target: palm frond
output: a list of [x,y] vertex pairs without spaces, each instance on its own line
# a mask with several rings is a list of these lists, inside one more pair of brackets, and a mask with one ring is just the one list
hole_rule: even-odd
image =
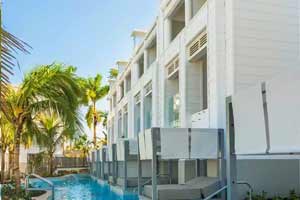
[[32,48],[26,43],[13,35],[4,29],[4,28],[0,27],[0,31],[1,53],[0,51],[1,57],[0,55],[1,60],[0,65],[0,79],[1,77],[0,86],[0,97],[5,96],[5,95],[7,91],[6,87],[9,82],[9,75],[13,75],[14,68],[17,66],[17,60],[15,56],[18,52],[29,53],[28,49]]
[[109,72],[109,78],[112,79],[116,79],[119,73],[118,69],[112,68],[111,68]]
[[87,114],[86,112],[85,118],[87,122],[88,127],[91,128],[93,123],[94,114],[93,110],[94,110],[93,106],[89,106],[88,109]]

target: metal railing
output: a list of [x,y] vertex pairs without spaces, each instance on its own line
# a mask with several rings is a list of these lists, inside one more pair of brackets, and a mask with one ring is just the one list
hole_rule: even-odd
[[[148,184],[152,182],[152,177],[147,180],[142,184],[141,183],[141,187],[143,187]],[[169,174],[157,174],[156,178],[157,176],[157,178],[165,176],[169,178],[170,180],[171,178]],[[136,193],[138,189],[138,187],[135,187],[133,190],[134,193]]]
[[[252,195],[253,189],[251,185],[247,182],[243,181],[238,181],[234,182],[234,184],[241,185],[245,185],[247,186],[249,190],[248,189],[249,195],[249,200],[252,200]],[[209,200],[216,196],[218,194],[225,190],[227,190],[228,186],[226,185],[210,195],[203,200]]]
[[227,185],[223,187],[218,190],[210,195],[203,200],[210,200],[211,199],[220,193],[225,190],[227,190],[228,186]]
[[34,177],[48,184],[51,188],[51,199],[54,200],[54,184],[50,181],[45,178],[33,173],[31,174],[26,176],[25,181],[26,192],[27,191],[40,191],[44,189],[40,188],[29,188],[29,179],[30,177]]
[[252,195],[253,189],[251,185],[247,182],[243,181],[236,181],[235,183],[238,185],[246,185],[248,187],[249,199],[250,200],[252,200]]

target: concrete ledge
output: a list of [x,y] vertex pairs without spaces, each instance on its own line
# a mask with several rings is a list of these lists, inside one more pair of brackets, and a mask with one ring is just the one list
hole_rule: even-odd
[[30,199],[35,200],[46,200],[50,199],[51,195],[52,197],[52,192],[50,191],[45,191],[47,192],[37,197],[33,197]]

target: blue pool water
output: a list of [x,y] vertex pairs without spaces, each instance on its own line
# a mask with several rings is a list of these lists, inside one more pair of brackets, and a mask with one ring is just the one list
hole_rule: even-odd
[[[67,175],[67,176],[55,178],[49,178],[47,179],[54,183],[55,193],[55,200],[136,200],[138,199],[137,195],[129,194],[124,196],[120,196],[113,192],[108,185],[103,185],[105,186],[99,184],[95,181],[88,175]],[[32,179],[30,182],[31,186],[37,188],[49,188],[49,186],[45,183],[35,179]]]

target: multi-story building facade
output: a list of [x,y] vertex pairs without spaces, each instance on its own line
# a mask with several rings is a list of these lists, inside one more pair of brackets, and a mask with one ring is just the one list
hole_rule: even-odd
[[[151,127],[163,127],[212,128],[226,128],[226,97],[238,91],[280,74],[300,67],[300,0],[266,0],[262,1],[256,0],[161,0],[158,15],[152,27],[147,32],[135,31],[131,34],[136,44],[132,56],[128,61],[120,61],[116,63],[119,70],[119,74],[116,80],[110,80],[110,90],[108,97],[110,108],[108,119],[109,144],[116,143],[119,138],[136,138],[139,133]],[[216,162],[208,161],[207,174],[213,176],[217,173]],[[257,165],[256,161],[251,163],[247,161],[248,166]],[[268,166],[272,162],[262,164]]]
[[218,0],[161,0],[159,13],[153,25],[148,32],[134,31],[132,35],[136,40],[141,39],[140,43],[136,44],[132,56],[128,62],[123,61],[117,62],[119,73],[117,80],[111,80],[111,88],[108,98],[110,102],[110,110],[108,118],[109,141],[113,143],[120,137],[135,138],[140,131],[152,127],[196,127],[225,128],[225,98],[234,92],[288,70],[299,67],[299,0],[276,1],[270,0],[262,1]]

